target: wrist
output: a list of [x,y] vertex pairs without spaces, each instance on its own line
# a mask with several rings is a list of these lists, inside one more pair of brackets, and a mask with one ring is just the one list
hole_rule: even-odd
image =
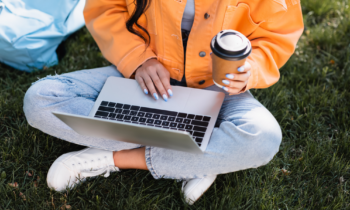
[[138,66],[130,77],[130,78],[134,79],[135,77],[136,71],[141,67],[147,62],[153,59],[157,59],[156,60],[158,59],[156,57],[152,57],[146,60],[141,64]]
[[138,69],[146,63],[154,59],[157,60],[157,58],[153,57],[150,58],[146,60],[138,67],[137,67],[136,71]]

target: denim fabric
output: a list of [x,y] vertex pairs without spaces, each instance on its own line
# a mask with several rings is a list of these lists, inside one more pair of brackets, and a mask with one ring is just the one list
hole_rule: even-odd
[[[147,167],[155,179],[163,178],[183,179],[204,177],[208,175],[227,173],[261,166],[268,163],[278,151],[282,137],[281,130],[275,119],[267,109],[255,99],[248,91],[242,94],[229,96],[227,93],[216,124],[218,127],[214,128],[210,141],[204,154],[199,155],[146,146],[146,159]],[[117,151],[141,147],[142,145],[120,142],[108,139],[88,137],[79,135],[54,116],[51,112],[57,111],[87,116],[106,80],[110,76],[123,77],[114,66],[95,69],[78,71],[61,75],[49,76],[40,80],[31,86],[24,97],[24,110],[28,123],[32,126],[48,134],[73,143],[106,150]],[[212,85],[206,89],[223,92],[222,89]]]

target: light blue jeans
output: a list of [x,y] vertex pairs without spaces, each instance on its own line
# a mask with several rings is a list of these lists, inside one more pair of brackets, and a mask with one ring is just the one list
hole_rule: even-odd
[[[268,110],[253,97],[249,91],[241,94],[229,96],[227,93],[218,118],[209,143],[204,154],[199,155],[146,146],[146,162],[149,170],[155,179],[163,178],[178,179],[201,178],[209,175],[222,174],[261,166],[267,164],[274,156],[278,152],[282,137],[281,130],[278,123]],[[94,69],[77,71],[60,75],[46,77],[33,84],[28,90],[24,99],[24,110],[28,123],[32,126],[50,135],[76,144],[113,151],[117,151],[137,148],[143,146],[135,144],[100,138],[87,137],[78,134],[54,116],[51,112],[57,111],[81,115],[88,115],[107,78],[111,76],[122,77],[121,73],[113,66]],[[215,86],[211,86],[206,89],[225,92],[223,90]]]

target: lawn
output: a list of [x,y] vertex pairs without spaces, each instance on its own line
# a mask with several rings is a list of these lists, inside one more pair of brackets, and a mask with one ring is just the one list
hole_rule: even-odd
[[[147,171],[127,170],[113,174],[107,179],[100,177],[88,181],[67,193],[60,193],[50,190],[46,184],[46,177],[49,167],[57,157],[66,152],[82,149],[83,147],[60,140],[45,134],[28,125],[22,109],[24,94],[33,82],[50,74],[60,74],[81,69],[86,69],[110,65],[103,57],[88,31],[84,28],[73,35],[59,47],[61,58],[59,65],[31,74],[18,71],[0,63],[0,209],[186,209],[350,209],[350,108],[350,15],[349,0],[304,0],[302,4],[305,23],[306,27],[293,56],[281,70],[281,80],[275,85],[265,90],[252,90],[253,95],[269,109],[281,125],[283,132],[283,139],[280,150],[270,163],[257,169],[251,169],[218,176],[217,180],[201,199],[192,206],[188,206],[184,201],[180,192],[182,183],[167,179],[155,180]],[[17,188],[8,184],[17,183]]]

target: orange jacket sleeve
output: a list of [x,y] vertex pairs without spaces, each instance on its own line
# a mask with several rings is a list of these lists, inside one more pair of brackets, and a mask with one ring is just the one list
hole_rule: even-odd
[[252,53],[248,58],[248,61],[252,66],[250,78],[247,85],[246,90],[253,88],[266,88],[274,84],[279,80],[280,76],[279,70],[287,61],[294,52],[297,43],[304,29],[303,19],[301,10],[300,3],[293,5],[289,5],[287,12],[280,12],[265,22],[261,24],[255,32],[249,36],[253,48]]
[[84,14],[86,25],[106,59],[110,61],[112,64],[116,65],[119,71],[128,79],[138,67],[147,60],[151,58],[158,58],[155,54],[145,43],[141,38],[133,34],[128,31],[125,24],[129,17],[129,16],[125,0],[87,0],[86,5],[84,10]]

